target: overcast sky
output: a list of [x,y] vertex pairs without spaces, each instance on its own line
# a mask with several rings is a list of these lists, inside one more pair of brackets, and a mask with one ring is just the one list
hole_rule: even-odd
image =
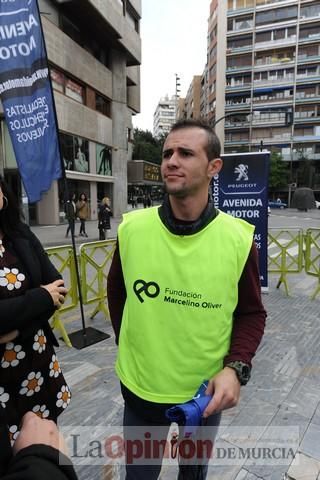
[[210,0],[142,0],[142,13],[141,28],[142,50],[141,81],[141,113],[133,117],[133,123],[136,128],[153,131],[153,114],[160,98],[167,94],[171,96],[175,94],[175,72],[181,77],[181,97],[185,96],[193,76],[202,74],[206,60],[207,38],[207,23],[209,15]]

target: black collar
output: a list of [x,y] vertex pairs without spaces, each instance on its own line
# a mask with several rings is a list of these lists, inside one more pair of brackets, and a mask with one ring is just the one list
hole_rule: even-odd
[[173,214],[170,203],[168,195],[165,195],[163,203],[158,210],[160,218],[163,223],[171,233],[178,235],[191,235],[196,233],[200,231],[208,225],[219,213],[210,199],[208,199],[208,203],[198,219],[194,221],[189,222],[176,219]]

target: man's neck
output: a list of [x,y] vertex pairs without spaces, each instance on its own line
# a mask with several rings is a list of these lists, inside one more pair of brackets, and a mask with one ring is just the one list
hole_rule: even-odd
[[169,200],[172,211],[174,217],[179,220],[190,221],[194,221],[198,219],[206,207],[208,203],[208,194],[196,199],[192,197],[180,198],[170,195],[169,196]]

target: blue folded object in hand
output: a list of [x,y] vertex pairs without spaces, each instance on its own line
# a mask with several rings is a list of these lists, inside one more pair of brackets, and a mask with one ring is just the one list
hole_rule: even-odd
[[212,395],[206,395],[205,392],[208,385],[208,381],[204,381],[200,386],[198,390],[192,399],[182,404],[177,405],[168,409],[166,413],[167,418],[172,422],[176,422],[177,423],[184,426],[184,436],[187,437],[191,436],[197,429],[201,424],[202,416],[205,409],[212,398]]

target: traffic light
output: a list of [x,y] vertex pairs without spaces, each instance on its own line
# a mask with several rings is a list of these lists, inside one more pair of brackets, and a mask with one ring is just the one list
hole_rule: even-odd
[[181,92],[180,88],[181,86],[180,81],[180,77],[176,74],[175,73],[176,81],[176,88],[175,86],[176,97],[180,96],[180,90]]

